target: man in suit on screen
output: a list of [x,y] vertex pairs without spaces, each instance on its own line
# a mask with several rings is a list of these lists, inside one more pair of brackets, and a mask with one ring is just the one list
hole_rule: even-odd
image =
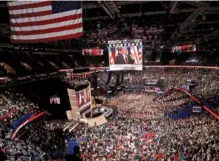
[[116,58],[116,63],[114,64],[134,64],[135,60],[129,55],[128,56],[128,51],[126,47],[122,47],[119,52],[118,56]]

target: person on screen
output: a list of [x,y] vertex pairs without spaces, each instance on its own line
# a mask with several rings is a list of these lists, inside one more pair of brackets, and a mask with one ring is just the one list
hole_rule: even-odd
[[116,63],[114,64],[134,64],[135,60],[133,59],[132,58],[129,54],[128,56],[128,51],[126,47],[122,47],[119,52],[118,56],[116,58]]

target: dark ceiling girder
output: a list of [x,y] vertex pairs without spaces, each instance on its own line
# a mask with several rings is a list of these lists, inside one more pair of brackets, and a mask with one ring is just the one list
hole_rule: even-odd
[[190,15],[180,26],[179,29],[176,29],[171,36],[170,39],[175,41],[176,40],[178,39],[179,35],[183,34],[186,28],[190,27],[191,28],[192,28],[197,25],[195,22],[192,22],[201,14],[202,14],[204,9],[199,9],[201,10],[197,10],[191,14]]
[[[215,21],[203,21],[196,23],[197,25],[204,24],[219,24],[219,20]],[[175,24],[169,24],[168,27],[174,27],[177,25]],[[180,26],[182,24],[180,23],[176,24]],[[189,32],[189,31],[188,30],[188,32]],[[171,33],[172,33],[172,32],[171,31]],[[186,32],[185,31],[185,33],[186,33]]]
[[119,15],[119,10],[113,1],[102,1],[98,0],[98,2],[100,5],[110,17],[112,19],[114,19],[115,18],[118,13]]
[[105,2],[107,6],[108,8],[109,6],[109,8],[115,16],[116,13],[119,13],[119,10],[113,1],[105,1]]
[[[146,3],[143,1],[119,1],[114,3],[116,3],[116,5],[126,5],[131,4],[142,3]],[[83,5],[83,9],[92,9],[98,8],[102,7],[98,5],[97,4],[95,1],[94,3],[84,4]],[[7,3],[3,4],[0,4],[0,8],[6,8],[7,7]]]
[[[194,32],[208,32],[213,30],[210,29],[201,29],[197,30],[193,30],[186,32],[189,33],[193,33],[191,34],[186,35],[186,36],[190,35],[194,35]],[[169,33],[169,34],[173,32],[167,32],[165,33]],[[183,34],[183,36],[184,36],[184,35]]]
[[[187,18],[180,26],[179,31],[180,33],[183,32],[184,28],[190,23],[193,21],[191,20],[193,20],[198,16],[200,15],[201,11],[196,11],[192,13],[192,15],[191,13],[189,17],[187,17]],[[178,32],[176,30],[173,34],[174,37]]]
[[[192,21],[195,21],[197,17],[203,13],[205,9],[208,9],[209,7],[208,3],[202,2],[204,3],[200,2],[185,2],[185,3],[196,6],[197,7],[199,8],[191,14],[190,15],[180,26],[178,30],[177,28],[173,33],[170,38],[171,40],[176,41],[181,35],[185,33],[186,29],[187,28],[189,27],[191,29],[197,25],[197,23]],[[175,7],[176,2],[175,2],[172,7],[171,11],[175,9],[176,5]]]
[[180,1],[183,3],[191,5],[199,8],[202,7],[209,7],[209,4],[205,2],[195,1],[197,2],[193,1]]
[[[141,12],[136,13],[122,14],[121,13],[121,17],[133,17],[142,16],[142,14],[147,15],[165,15],[166,13],[166,11],[164,10],[162,11],[155,11],[149,12],[139,13]],[[219,11],[219,7],[210,7],[208,8],[203,8],[203,11],[207,13],[204,14],[206,14],[215,13],[213,12],[218,13]],[[197,9],[195,8],[191,8],[193,9],[181,9],[180,11],[176,11],[176,10],[171,13],[172,14],[184,13],[188,13],[197,11]],[[87,20],[98,20],[109,19],[109,17],[107,16],[98,16],[96,17],[84,18],[85,22]]]
[[217,37],[218,39],[219,35],[219,30],[217,30],[213,32],[206,35],[205,35],[197,40],[198,41],[202,40],[203,39],[207,39]]
[[[45,53],[49,54],[50,53],[58,53],[62,52],[63,53],[67,53],[80,52],[80,50],[73,50],[63,49],[59,49],[45,48],[45,51],[33,51],[33,53],[38,53],[36,54],[43,53],[41,54]],[[15,49],[15,46],[12,44],[6,44],[0,43],[0,48],[5,49]]]
[[172,6],[171,4],[171,6],[170,13],[174,12],[178,3],[178,1],[173,2],[175,1],[171,1]]
[[111,19],[114,19],[114,16],[112,12],[109,7],[107,7],[106,3],[104,1],[98,0],[99,5],[101,6]]
[[165,9],[169,9],[169,6],[167,4],[166,5],[164,1],[159,1],[159,2],[163,7]]
[[[145,1],[105,1],[108,2],[112,2],[116,5],[114,6],[119,6],[131,4],[136,4],[136,3],[140,4],[141,3],[145,3]],[[83,9],[91,9],[100,8],[100,6],[95,4],[96,3],[91,3],[93,4],[85,4],[83,5]]]

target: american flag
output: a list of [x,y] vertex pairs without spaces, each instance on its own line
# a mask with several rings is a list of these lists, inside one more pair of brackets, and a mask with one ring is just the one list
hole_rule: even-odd
[[12,43],[38,43],[42,42],[62,40],[80,37],[83,31],[82,18],[82,2],[74,1],[56,1],[47,0],[43,1],[14,1],[8,2],[9,11],[11,28],[11,39]]
[[131,54],[134,54],[135,61],[134,64],[142,64],[142,47],[141,46],[137,46],[133,44],[132,43],[131,47],[130,51],[131,49]]
[[79,91],[78,96],[78,105],[80,106],[82,103],[82,96],[83,98],[82,94],[83,96],[82,91]]
[[116,47],[112,47],[114,48],[110,48],[109,50],[110,64],[115,64],[116,62],[116,58],[118,55],[118,48]]

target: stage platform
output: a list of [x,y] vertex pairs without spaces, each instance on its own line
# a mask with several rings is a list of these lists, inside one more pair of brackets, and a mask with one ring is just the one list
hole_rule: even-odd
[[82,122],[87,123],[89,127],[99,126],[104,124],[108,122],[106,118],[105,119],[104,114],[101,115],[93,118],[84,118],[79,120]]

